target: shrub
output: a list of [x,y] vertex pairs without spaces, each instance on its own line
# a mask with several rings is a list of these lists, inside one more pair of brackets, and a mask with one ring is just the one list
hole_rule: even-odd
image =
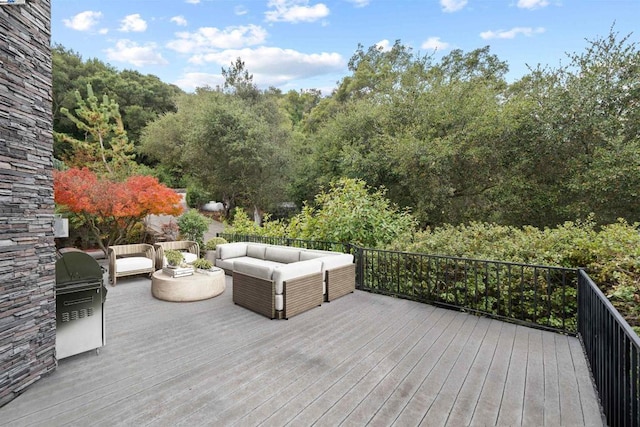
[[203,245],[204,234],[208,229],[211,220],[205,216],[201,214],[195,209],[191,209],[181,216],[177,220],[181,235],[188,240],[196,241],[201,248]]
[[395,240],[410,238],[415,229],[416,221],[407,210],[402,211],[385,197],[385,190],[373,190],[367,187],[364,181],[345,178],[331,184],[327,192],[323,191],[315,197],[317,209],[305,204],[301,213],[292,218],[289,224],[289,237],[311,240],[321,240],[352,243],[371,248],[385,247]]
[[236,208],[235,211],[232,226],[228,227],[226,231],[231,234],[250,235],[273,237],[286,237],[288,233],[287,222],[280,220],[271,220],[270,215],[266,214],[263,219],[263,224],[261,226],[251,219],[247,213],[241,208]]
[[218,244],[221,244],[228,243],[227,240],[221,237],[214,237],[206,242],[204,246],[204,250],[215,250]]

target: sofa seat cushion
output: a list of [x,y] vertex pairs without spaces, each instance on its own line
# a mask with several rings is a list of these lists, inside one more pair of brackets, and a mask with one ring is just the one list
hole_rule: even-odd
[[262,279],[271,281],[275,269],[273,265],[259,264],[259,263],[236,260],[233,268],[234,272],[236,272]]
[[152,259],[145,257],[125,257],[121,258],[117,258],[115,264],[116,262],[116,273],[123,273],[142,270],[150,270],[153,266],[154,262]]
[[[282,265],[274,269],[272,277],[275,285],[275,291],[276,295],[282,295],[284,287],[283,283],[288,280],[309,275],[315,273],[320,273],[322,270],[322,263],[317,260],[309,260],[305,261],[302,261],[290,264]],[[318,283],[319,287],[322,283]]]
[[236,262],[246,263],[258,265],[269,266],[275,267],[283,264],[267,260],[263,260],[255,258],[244,256],[246,257],[228,258],[230,259],[220,260],[221,259],[216,260],[216,266],[230,271],[234,270],[235,268],[234,266]]

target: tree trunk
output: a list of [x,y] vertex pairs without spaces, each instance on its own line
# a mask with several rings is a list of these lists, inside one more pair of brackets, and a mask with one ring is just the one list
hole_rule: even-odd
[[263,211],[256,206],[254,204],[254,212],[253,214],[254,218],[254,222],[259,226],[263,225],[262,224],[263,218]]

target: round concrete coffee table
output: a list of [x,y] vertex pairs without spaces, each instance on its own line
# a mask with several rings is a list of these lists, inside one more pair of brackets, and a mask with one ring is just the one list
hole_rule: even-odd
[[151,289],[153,297],[166,301],[183,302],[198,301],[214,297],[222,293],[225,289],[225,276],[224,272],[221,268],[219,271],[204,273],[194,272],[194,274],[188,276],[173,278],[159,270],[153,273]]

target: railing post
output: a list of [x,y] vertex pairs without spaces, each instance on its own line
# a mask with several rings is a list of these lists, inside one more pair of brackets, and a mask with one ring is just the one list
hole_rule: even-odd
[[356,265],[356,289],[364,289],[364,252],[363,248],[359,247],[360,246],[352,245],[353,250],[354,258]]

